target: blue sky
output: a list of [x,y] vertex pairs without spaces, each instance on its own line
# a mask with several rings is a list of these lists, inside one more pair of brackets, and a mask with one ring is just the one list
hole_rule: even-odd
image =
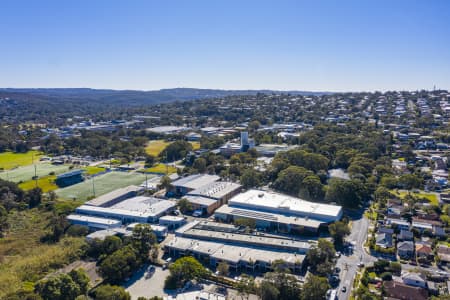
[[147,90],[177,87],[335,91],[388,90],[410,90],[440,88],[450,89],[450,1],[378,0],[338,1],[269,1],[197,0],[125,1],[105,0],[45,1],[2,0],[0,4],[0,87],[80,87]]

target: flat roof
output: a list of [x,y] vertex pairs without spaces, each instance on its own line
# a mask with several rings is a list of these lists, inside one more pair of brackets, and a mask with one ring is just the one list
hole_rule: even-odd
[[196,175],[192,175],[185,177],[181,178],[173,182],[172,183],[173,186],[177,186],[186,188],[194,190],[211,183],[220,180],[220,176],[216,175],[202,174],[194,174]]
[[88,212],[109,214],[119,216],[146,217],[155,217],[176,206],[176,202],[169,200],[162,200],[157,198],[151,197],[147,197],[140,196],[127,199],[112,206],[107,208],[95,206],[87,205],[82,205],[76,209],[77,212],[82,213],[90,213]]
[[269,250],[252,247],[245,247],[225,244],[216,242],[204,241],[188,238],[180,237],[176,237],[165,245],[168,247],[181,251],[190,251],[202,254],[208,255],[219,260],[223,260],[237,264],[241,261],[246,263],[255,262],[263,262],[269,264],[280,259],[288,263],[297,264],[301,264],[306,256],[304,255],[282,251]]
[[293,216],[288,216],[276,213],[262,212],[249,209],[238,208],[227,205],[223,205],[216,210],[214,214],[224,214],[236,216],[245,218],[249,218],[257,220],[262,220],[270,222],[277,222],[283,224],[287,224],[301,226],[318,229],[324,222],[316,219],[299,217]]
[[72,221],[87,222],[87,223],[103,225],[122,225],[121,221],[113,219],[97,217],[88,216],[76,214],[71,214],[67,216],[67,220]]
[[277,238],[259,235],[251,235],[247,234],[222,232],[206,230],[192,228],[183,232],[183,235],[192,238],[202,239],[202,240],[206,239],[210,241],[220,241],[226,243],[231,243],[251,245],[266,247],[270,248],[285,249],[289,249],[293,251],[305,252],[310,249],[310,244],[306,242],[289,239]]
[[190,195],[202,196],[210,198],[219,199],[227,195],[232,192],[236,191],[242,187],[241,185],[236,183],[223,181],[215,181],[202,186],[188,193]]
[[298,215],[321,219],[326,219],[326,221],[336,220],[340,218],[342,214],[342,206],[317,203],[311,202],[298,198],[278,193],[252,189],[237,195],[229,200],[229,206],[238,206],[253,209],[262,209],[289,215]]
[[169,133],[173,132],[189,130],[189,128],[188,127],[178,126],[158,126],[154,127],[145,129],[150,132],[163,133]]
[[196,196],[188,195],[183,198],[185,198],[191,203],[199,205],[208,207],[211,205],[215,204],[218,200],[200,196]]
[[126,187],[117,189],[108,193],[95,198],[89,201],[85,202],[86,205],[99,206],[101,206],[107,203],[123,196],[129,193],[133,192],[137,192],[141,190],[143,188],[133,185],[131,185]]
[[165,215],[167,216],[162,216],[160,219],[160,221],[177,222],[180,222],[184,221],[184,218],[179,216],[175,216]]

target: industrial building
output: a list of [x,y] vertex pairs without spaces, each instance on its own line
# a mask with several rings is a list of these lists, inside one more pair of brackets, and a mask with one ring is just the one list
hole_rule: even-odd
[[75,210],[77,214],[122,220],[121,221],[125,224],[134,222],[141,223],[157,223],[160,217],[174,210],[176,206],[176,202],[169,200],[162,200],[157,198],[138,196],[117,203],[109,207],[104,207],[88,205],[82,205]]
[[56,186],[57,185],[61,188],[73,185],[81,182],[84,181],[83,172],[85,171],[81,170],[75,170],[69,172],[58,175],[55,181]]
[[187,221],[183,218],[185,217],[174,216],[166,215],[168,216],[164,216],[159,219],[159,224],[169,229],[170,230],[174,230],[179,228],[185,224],[186,222]]
[[67,220],[72,224],[80,225],[88,227],[91,230],[108,229],[120,227],[123,224],[120,220],[105,218],[89,216],[76,214],[69,214],[71,215],[67,216]]
[[204,186],[209,184],[220,180],[220,176],[215,175],[203,174],[196,174],[181,178],[173,182],[172,181],[173,190],[172,192],[177,196],[181,196],[185,195],[191,191],[198,189]]
[[250,219],[255,220],[257,228],[259,228],[271,231],[300,233],[305,232],[317,232],[321,226],[341,219],[343,211],[341,206],[332,205],[309,202],[301,199],[273,192],[254,190],[250,190],[246,192],[239,194],[228,201],[228,205],[224,205],[216,210],[215,214],[215,218],[223,222],[233,222],[237,219]]
[[222,205],[227,203],[229,199],[230,199],[236,195],[242,190],[242,186],[239,184],[231,182],[215,181],[189,192],[185,197],[191,204],[194,210],[201,210],[204,214],[209,215],[213,213],[216,209]]
[[131,198],[137,196],[137,193],[144,188],[138,186],[130,185],[130,186],[123,188],[118,189],[98,197],[84,203],[87,205],[103,207],[108,207],[126,199]]
[[164,246],[165,251],[170,255],[176,257],[188,255],[192,255],[202,262],[209,265],[214,268],[221,262],[226,262],[232,271],[258,271],[263,272],[272,270],[272,263],[277,260],[281,260],[286,263],[286,267],[290,268],[293,272],[297,272],[301,269],[304,258],[310,247],[310,243],[280,236],[267,236],[260,233],[250,234],[245,232],[244,228],[228,224],[206,221],[193,221],[178,229],[175,233],[175,238]]

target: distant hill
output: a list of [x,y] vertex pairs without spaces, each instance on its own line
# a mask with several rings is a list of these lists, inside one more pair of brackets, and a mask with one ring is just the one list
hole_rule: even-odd
[[4,88],[0,88],[0,96],[2,92],[17,93],[21,93],[48,98],[46,97],[57,99],[64,102],[74,100],[86,100],[104,103],[114,104],[135,105],[145,105],[157,103],[161,103],[175,101],[182,101],[209,98],[223,97],[235,95],[254,95],[258,93],[294,94],[299,95],[317,95],[330,94],[324,92],[290,91],[256,90],[229,90],[209,89],[181,88],[165,89],[150,91],[128,90],[114,90],[100,89],[78,88],[39,88],[35,89],[29,88],[20,88],[16,89]]
[[161,103],[166,103],[178,101],[187,101],[200,99],[224,97],[236,95],[254,95],[258,93],[285,93],[303,95],[321,95],[326,93],[295,91],[286,92],[266,90],[226,90],[183,88],[166,89],[151,91],[123,90],[115,90],[80,88],[0,88],[0,120],[16,123],[21,121],[32,120],[45,122],[49,118],[66,118],[76,115],[91,115],[100,112],[109,112],[119,108],[129,108],[138,107]]

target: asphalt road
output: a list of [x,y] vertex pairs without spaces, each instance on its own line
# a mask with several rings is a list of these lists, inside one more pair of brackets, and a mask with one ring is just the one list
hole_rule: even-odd
[[[361,262],[365,265],[372,262],[376,261],[377,259],[366,253],[363,248],[365,242],[367,237],[369,224],[370,224],[369,220],[363,216],[361,216],[353,220],[353,223],[350,235],[345,239],[353,245],[353,252],[348,254],[344,252],[335,265],[341,269],[340,276],[340,281],[337,294],[339,300],[344,299],[344,300],[349,299],[354,278],[359,268],[357,264]],[[345,292],[341,292],[344,285],[348,291]]]

